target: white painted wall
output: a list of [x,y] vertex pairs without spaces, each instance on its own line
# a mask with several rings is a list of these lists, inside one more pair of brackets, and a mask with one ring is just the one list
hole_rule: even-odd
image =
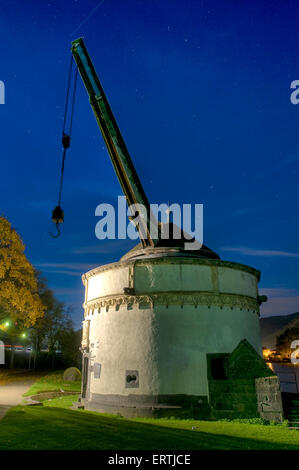
[[112,269],[100,272],[94,276],[89,278],[87,288],[87,301],[89,301],[103,296],[112,295],[123,293],[123,287],[127,287],[129,282],[129,267],[120,267],[115,271],[112,267]]
[[[110,309],[107,313],[104,308],[102,313],[94,316],[91,321],[90,335],[92,363],[97,362],[101,364],[101,378],[95,380],[92,373],[90,390],[92,393],[113,394],[159,394],[158,367],[156,344],[155,327],[154,323],[155,315],[153,310],[128,310],[123,306],[117,311]],[[140,376],[140,384],[139,388],[125,388],[125,371],[138,369]]]
[[[230,353],[245,337],[261,355],[259,320],[257,313],[235,307],[226,307],[186,304],[181,308],[180,303],[167,305],[157,304],[142,309],[135,303],[132,308],[122,303],[117,311],[115,305],[94,310],[92,301],[109,296],[123,295],[123,288],[129,286],[129,266],[133,265],[129,262],[112,265],[107,271],[96,270],[91,277],[87,277],[87,290],[86,319],[90,319],[90,332],[89,345],[91,353],[91,365],[96,362],[101,364],[101,378],[95,379],[92,372],[90,378],[90,393],[123,395],[134,394],[146,395],[172,394],[208,395],[206,353]],[[137,262],[134,268],[134,285],[136,293],[156,293],[179,292],[183,295],[191,291],[235,294],[257,298],[257,273],[242,271],[238,265],[234,266],[214,263],[211,259],[211,265],[197,263],[184,263],[183,259],[164,259],[159,262],[150,260]],[[139,388],[125,388],[125,371],[131,369],[139,371]]]
[[89,277],[87,272],[88,281],[87,284],[87,302],[101,297],[117,295],[122,295],[124,288],[129,286],[129,269],[130,265],[134,267],[134,286],[136,293],[153,293],[177,291],[182,292],[196,291],[200,292],[204,291],[211,292],[231,293],[245,295],[255,298],[257,297],[257,276],[251,272],[247,272],[238,268],[240,265],[236,263],[230,263],[219,265],[215,264],[212,259],[210,265],[202,264],[200,259],[193,260],[193,263],[185,263],[181,258],[163,258],[160,262],[156,260],[150,260],[133,263],[128,262],[116,263],[106,266],[95,269],[93,274]]

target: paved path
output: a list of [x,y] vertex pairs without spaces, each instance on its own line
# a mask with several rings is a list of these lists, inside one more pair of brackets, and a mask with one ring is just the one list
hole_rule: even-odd
[[35,380],[28,380],[24,381],[18,381],[10,383],[6,385],[0,385],[0,420],[2,419],[10,407],[18,405],[23,399],[22,395],[28,390],[34,381]]

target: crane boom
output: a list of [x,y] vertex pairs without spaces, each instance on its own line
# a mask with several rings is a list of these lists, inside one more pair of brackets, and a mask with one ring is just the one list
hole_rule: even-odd
[[[91,105],[96,119],[101,131],[117,176],[127,201],[129,207],[134,204],[140,204],[146,209],[146,220],[141,216],[138,228],[141,241],[144,247],[149,246],[155,247],[159,241],[159,229],[158,224],[151,211],[150,205],[136,171],[110,106],[82,38],[80,38],[72,42],[72,53],[82,79],[88,94]],[[156,226],[153,233],[157,233],[157,239],[152,238],[150,232],[150,224],[155,224]]]

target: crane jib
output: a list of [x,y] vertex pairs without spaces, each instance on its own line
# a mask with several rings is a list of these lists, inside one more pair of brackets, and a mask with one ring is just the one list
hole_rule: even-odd
[[[159,241],[159,235],[160,231],[156,220],[151,211],[149,203],[136,171],[118,126],[98,77],[88,53],[82,37],[72,42],[72,53],[83,82],[87,91],[94,114],[101,131],[117,176],[127,201],[129,207],[134,204],[140,204],[145,208],[146,214],[146,219],[143,227],[138,226],[139,235],[142,242],[143,246],[156,246]],[[150,232],[150,226],[154,229],[153,233],[158,233],[158,239],[152,239]]]

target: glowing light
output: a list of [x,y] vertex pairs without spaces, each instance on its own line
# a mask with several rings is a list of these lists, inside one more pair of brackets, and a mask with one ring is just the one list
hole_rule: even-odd
[[264,358],[268,358],[270,355],[272,351],[269,349],[265,348],[264,350],[263,348],[263,356]]
[[5,322],[1,324],[0,325],[0,330],[4,330],[3,331],[9,327],[10,326],[10,322],[8,321]]

